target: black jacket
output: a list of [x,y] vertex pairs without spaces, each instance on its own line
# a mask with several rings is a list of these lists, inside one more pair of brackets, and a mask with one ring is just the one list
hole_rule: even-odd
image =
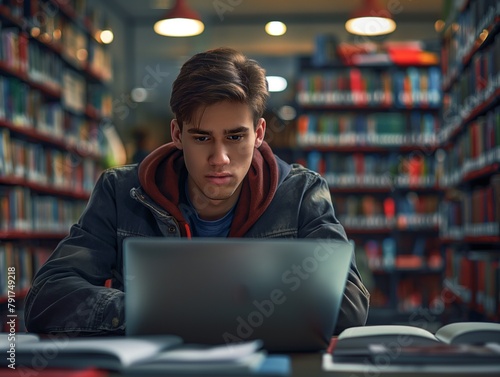
[[[185,171],[179,151],[169,144],[160,148],[145,159],[140,166],[132,165],[109,169],[103,173],[96,184],[87,206],[77,224],[72,226],[69,234],[58,246],[47,262],[38,271],[26,299],[25,318],[28,331],[38,333],[67,332],[83,335],[95,335],[108,333],[121,334],[125,331],[123,262],[122,245],[124,239],[131,236],[156,237],[185,237],[189,227],[180,211],[179,183]],[[269,147],[264,143],[257,152],[241,192],[229,237],[268,238],[332,238],[348,241],[345,232],[335,215],[327,182],[319,175],[298,165],[289,165],[273,155]],[[336,334],[344,328],[366,324],[370,295],[363,284],[353,259],[337,324]],[[112,287],[106,287],[105,282],[111,278]]]

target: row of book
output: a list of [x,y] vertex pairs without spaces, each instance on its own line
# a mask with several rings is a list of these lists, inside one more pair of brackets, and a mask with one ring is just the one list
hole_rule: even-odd
[[[393,237],[384,237],[386,238],[366,239],[362,242],[356,243],[356,262],[364,282],[371,294],[370,302],[372,308],[384,308],[393,307],[401,312],[406,312],[416,308],[432,308],[436,306],[436,300],[439,294],[444,267],[444,259],[439,249],[429,238],[417,237],[406,237],[405,240],[410,240],[407,245],[400,245],[400,242]],[[422,282],[421,276],[424,272],[426,277]]]
[[28,44],[28,64],[25,71],[15,69],[15,66],[12,66],[13,62],[9,59],[3,60],[5,64],[16,72],[20,72],[22,76],[26,75],[32,82],[37,83],[45,87],[49,88],[56,93],[60,93],[62,86],[62,73],[64,69],[63,61],[58,54],[48,49],[44,46],[40,44],[30,40]]
[[[380,275],[375,277],[376,284],[370,291],[370,308],[393,308],[402,314],[408,314],[409,316],[417,310],[427,309],[437,314],[441,308],[441,298],[442,292],[440,288],[442,284],[442,277],[438,274],[427,275],[423,280],[421,275],[414,274],[412,275],[401,275],[399,279],[396,287],[392,286],[390,282],[382,280]],[[395,288],[395,294],[394,302],[391,302],[390,291]]]
[[491,236],[500,237],[500,175],[496,174],[491,177],[488,185],[484,186],[476,187],[469,191],[458,191],[451,197],[441,203],[440,207],[440,211],[443,221],[439,231],[443,238],[459,239],[466,237]]
[[91,106],[94,111],[97,111],[97,118],[111,118],[113,115],[113,101],[112,96],[109,89],[99,84],[91,83],[87,83],[87,107]]
[[444,164],[444,168],[447,173],[443,175],[442,186],[453,186],[460,182],[470,173],[500,162],[500,105],[488,111],[485,115],[476,118],[465,126],[463,131],[457,138],[451,147],[447,150]]
[[464,119],[465,119],[484,103],[497,97],[500,89],[500,33],[494,38],[494,42],[483,49],[474,54],[471,63],[462,70],[459,78],[444,95],[443,100],[443,129],[456,127],[456,123],[460,123]]
[[107,93],[93,87],[95,100],[92,104],[97,113],[96,117],[87,117],[87,107],[82,96],[82,81],[75,81],[72,85],[68,85],[67,95],[65,95],[63,103],[56,101],[47,101],[43,94],[19,79],[0,75],[0,120],[17,127],[36,130],[38,132],[57,139],[64,139],[68,144],[93,153],[99,156],[100,150],[97,120],[104,116],[109,116],[111,112],[111,99]]
[[[9,267],[15,269],[16,279],[16,286],[15,288],[16,294],[29,288],[34,274],[47,259],[50,254],[51,250],[42,247],[12,242],[2,242],[0,245],[0,271],[7,272]],[[0,304],[7,295],[7,279],[0,279]],[[22,298],[17,298],[20,307],[20,302]]]
[[338,195],[333,198],[334,203],[337,214],[350,217],[359,216],[371,217],[380,215],[389,220],[394,218],[396,214],[403,215],[433,215],[437,213],[440,200],[439,195],[435,193],[427,194],[421,194],[411,191],[406,194],[395,197],[391,196],[359,195],[351,195],[342,196]]
[[500,313],[500,249],[492,250],[487,250],[475,249],[467,251],[461,250],[457,247],[451,245],[445,249],[446,269],[445,276],[446,274],[445,286],[454,293],[448,297],[447,304],[452,304],[457,300],[466,304],[467,308],[480,312],[490,319],[498,320]]
[[[15,0],[18,2],[24,2],[24,11],[20,16],[31,20],[36,25],[36,16],[42,12],[49,13],[53,16],[58,16],[55,18],[60,18],[64,15],[67,19],[78,25],[90,35],[95,30],[102,30],[104,26],[104,20],[102,10],[96,7],[94,2],[89,2],[85,0]],[[51,31],[57,30],[57,26],[60,21],[56,21],[52,27],[46,30],[47,33],[52,34]],[[42,26],[46,23],[42,23]]]
[[85,78],[81,75],[73,71],[69,70],[65,70],[62,77],[62,103],[64,107],[73,111],[81,114],[85,112],[87,101],[86,83]]
[[57,53],[51,54],[53,63],[55,56],[59,61],[54,67],[44,67],[57,76],[57,69],[61,67],[66,63],[75,68],[82,70],[88,67],[99,77],[106,82],[112,78],[112,64],[110,52],[91,36],[86,33],[84,28],[69,21],[65,21],[60,12],[56,12],[50,17],[53,30],[49,33],[41,33],[39,26],[34,26],[31,30],[31,36],[16,26],[3,26],[0,22],[0,60],[13,69],[23,73],[28,73],[32,67],[45,66],[38,61],[45,58],[45,53],[52,50]]
[[301,115],[297,121],[297,145],[302,146],[324,146],[351,145],[355,146],[364,145],[384,146],[397,145],[424,145],[431,146],[436,145],[440,121],[437,113],[416,111],[408,113],[395,112],[360,114],[346,112],[342,113],[310,113]]
[[397,269],[406,270],[418,270],[422,269],[429,270],[439,270],[443,268],[443,259],[439,250],[432,246],[428,239],[421,237],[416,237],[411,246],[407,247],[411,250],[401,250],[401,246],[398,250],[397,242],[394,237],[388,237],[381,240],[374,239],[370,239],[364,242],[363,248],[366,255],[369,267],[373,271],[380,271]]
[[8,7],[10,15],[15,18],[20,20],[25,19],[31,24],[38,27],[45,33],[53,35],[56,30],[59,23],[58,19],[64,15],[73,22],[79,25],[89,33],[94,29],[103,29],[103,12],[93,4],[85,0],[0,0],[0,6]]
[[372,195],[349,195],[345,197],[336,196],[333,199],[337,215],[341,223],[350,231],[371,231],[390,232],[396,230],[437,230],[441,221],[439,213],[437,209],[438,205],[438,201],[436,195],[419,195],[414,192],[411,192],[404,196],[396,199],[392,197],[380,197]]
[[491,31],[495,24],[495,20],[500,16],[500,6],[496,0],[472,0],[467,2],[468,6],[460,11],[458,15],[452,14],[453,20],[446,20],[448,25],[452,25],[446,33],[442,47],[441,62],[445,85],[448,85],[458,74],[462,69],[466,59],[477,47],[477,42],[485,39],[484,31]]
[[85,82],[81,76],[75,76],[71,74],[65,75],[65,85],[62,102],[47,99],[45,95],[38,89],[15,77],[4,76],[0,74],[0,119],[5,120],[16,126],[34,128],[41,132],[47,132],[56,137],[62,137],[72,132],[63,125],[65,110],[78,114],[87,116],[88,105],[92,106],[96,114],[91,117],[96,120],[112,116],[112,99],[108,90],[99,85],[89,85],[87,92]]
[[0,75],[0,119],[5,120],[19,127],[32,127],[43,132],[48,131],[56,137],[62,137],[64,133],[63,120],[63,109],[59,102],[46,102],[43,95],[39,90],[34,89],[24,82],[14,77],[4,76]]
[[414,108],[439,107],[441,102],[441,75],[439,67],[434,66],[426,68],[410,67],[379,70],[356,68],[338,68],[320,72],[305,72],[298,78],[297,101],[301,106],[372,106],[404,108]]
[[49,232],[55,234],[66,234],[71,226],[76,222],[85,208],[86,204],[86,200],[78,200],[64,199],[60,197],[39,194],[24,186],[0,186],[0,231],[9,232]]
[[404,277],[399,280],[396,292],[397,298],[397,307],[400,312],[409,313],[415,313],[415,310],[421,310],[423,307],[429,309],[430,313],[439,313],[439,309],[441,309],[441,297],[442,291],[440,287],[442,286],[442,276],[438,274],[433,275],[426,275],[424,280],[421,276]]
[[433,154],[427,154],[417,151],[405,154],[393,153],[378,154],[372,153],[362,153],[342,154],[330,152],[309,151],[304,158],[299,158],[298,162],[319,173],[325,178],[332,189],[346,187],[381,188],[395,189],[400,188],[431,188],[437,185],[440,170],[435,167],[440,165]]
[[340,214],[338,218],[345,228],[354,235],[354,232],[364,234],[362,233],[378,232],[382,234],[398,230],[403,231],[434,231],[438,229],[440,222],[440,218],[439,213],[432,213],[428,214],[398,214],[392,218],[388,218],[383,215],[372,215],[368,216],[362,215],[358,215],[348,216]]
[[38,143],[34,143],[15,138],[11,138],[9,130],[5,128],[0,128],[0,177],[7,179],[16,179],[28,183],[33,183],[57,190],[64,190],[82,194],[91,192],[100,171],[99,162],[93,156],[85,157],[83,153],[78,154],[54,148]]

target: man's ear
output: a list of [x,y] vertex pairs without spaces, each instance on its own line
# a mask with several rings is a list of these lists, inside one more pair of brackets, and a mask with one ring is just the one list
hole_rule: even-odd
[[178,124],[177,119],[173,119],[171,122],[170,126],[171,130],[171,136],[175,146],[180,150],[182,150],[182,132]]
[[264,118],[260,118],[258,121],[255,131],[256,132],[255,147],[258,148],[261,146],[264,140],[266,128],[266,122]]

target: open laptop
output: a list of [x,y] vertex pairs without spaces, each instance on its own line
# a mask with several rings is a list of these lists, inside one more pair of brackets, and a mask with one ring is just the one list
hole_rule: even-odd
[[282,239],[267,240],[263,239],[201,238],[194,239],[172,238],[127,238],[124,243],[125,311],[127,335],[166,334],[179,335],[186,343],[211,344],[223,344],[261,338],[267,351],[314,351],[326,348],[335,328],[354,247],[346,242],[332,240]]

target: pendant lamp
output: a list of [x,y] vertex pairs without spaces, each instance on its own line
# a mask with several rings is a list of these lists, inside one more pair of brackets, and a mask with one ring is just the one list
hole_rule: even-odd
[[201,34],[204,29],[204,25],[198,13],[188,7],[184,0],[176,0],[174,7],[167,12],[163,18],[155,23],[154,28],[155,32],[161,35],[176,37],[182,37],[193,36]]
[[392,18],[390,12],[379,4],[377,0],[364,0],[363,6],[352,14],[349,20],[346,22],[345,27],[349,33],[362,36],[378,36],[388,34],[392,32],[396,29],[396,23]]

